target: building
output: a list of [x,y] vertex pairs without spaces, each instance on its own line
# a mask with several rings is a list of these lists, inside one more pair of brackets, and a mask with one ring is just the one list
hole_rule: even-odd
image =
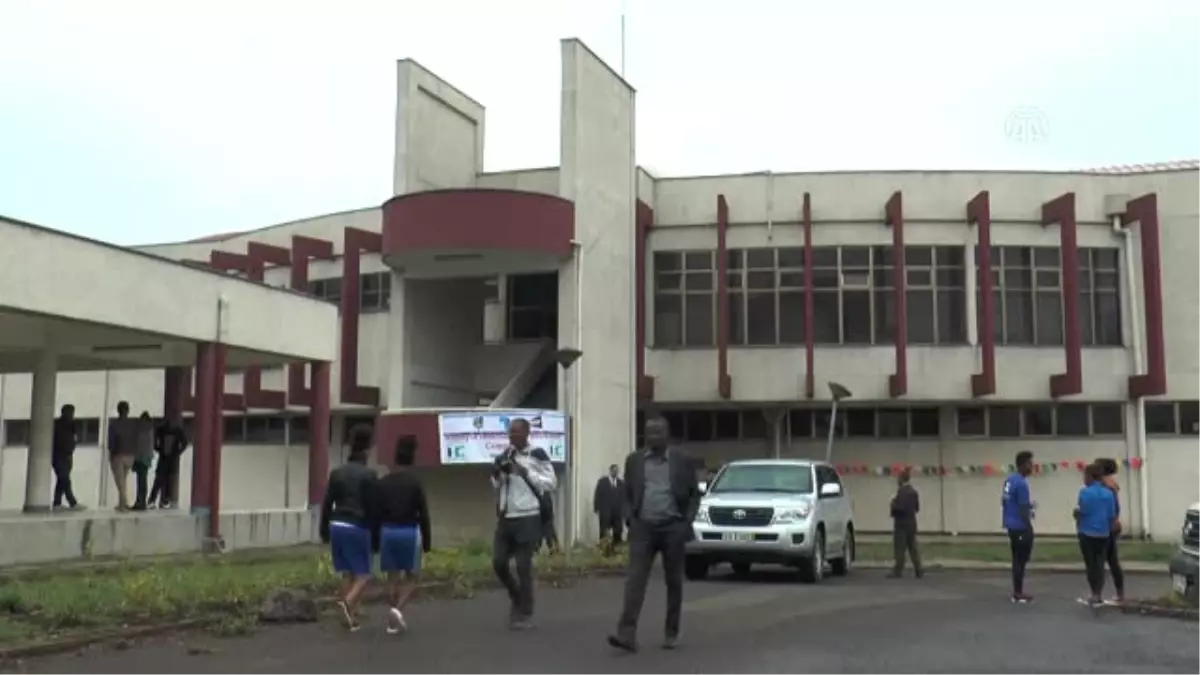
[[[591,485],[633,446],[638,418],[648,409],[666,416],[681,443],[711,466],[746,456],[824,457],[832,381],[852,391],[837,419],[833,459],[852,495],[860,531],[887,530],[893,467],[913,465],[923,498],[922,529],[966,533],[998,531],[999,476],[1020,449],[1036,452],[1039,532],[1068,534],[1082,464],[1102,455],[1122,460],[1127,530],[1175,538],[1183,510],[1198,498],[1198,275],[1200,162],[1069,172],[856,172],[656,177],[635,164],[635,91],[579,41],[565,40],[563,58],[561,162],[558,167],[494,173],[483,172],[484,107],[411,60],[398,63],[394,196],[381,205],[194,241],[142,247],[147,254],[202,263],[340,303],[340,357],[333,367],[332,464],[341,461],[340,441],[352,424],[371,422],[384,449],[401,433],[416,433],[440,538],[485,535],[493,503],[482,467],[439,465],[438,410],[480,407],[565,408],[574,414],[574,439],[559,498],[575,507],[570,525],[591,537]],[[302,509],[308,506],[308,425],[303,366],[263,366],[226,375],[221,504],[230,509]],[[162,370],[62,374],[56,402],[75,404],[92,446],[102,437],[107,413],[118,399],[160,415]],[[0,507],[20,507],[30,390],[28,374],[3,379],[4,444],[0,474]],[[78,490],[89,504],[109,504],[98,448],[78,460]],[[584,356],[566,372],[553,362],[557,347],[579,348]],[[281,333],[308,331],[310,325],[283,317],[273,327]]]

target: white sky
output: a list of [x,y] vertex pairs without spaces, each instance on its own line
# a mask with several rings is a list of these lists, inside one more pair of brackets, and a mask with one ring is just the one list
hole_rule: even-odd
[[[486,168],[490,170],[557,165],[561,37],[579,37],[615,67],[620,67],[620,13],[627,12],[627,79],[638,89],[638,162],[660,175],[870,168],[1072,168],[1200,157],[1200,4],[1194,0],[941,2],[643,0],[310,2],[251,1],[0,0],[0,214],[122,244],[167,241],[256,227],[333,211],[377,205],[390,196],[396,59],[410,56],[487,106]],[[1033,120],[1043,138],[1033,143],[1012,136],[1013,119]],[[1155,102],[1143,110],[1128,103],[1138,94]]]

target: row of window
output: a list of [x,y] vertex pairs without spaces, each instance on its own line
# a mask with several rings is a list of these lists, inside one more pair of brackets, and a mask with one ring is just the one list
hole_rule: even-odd
[[1041,404],[978,406],[961,406],[956,409],[958,437],[1020,438],[1025,437],[1084,437],[1122,435],[1124,431],[1124,405],[1120,403],[1072,403],[1051,405]]
[[[963,406],[956,408],[956,432],[959,437],[1024,438],[1055,437],[1076,438],[1120,436],[1125,432],[1125,403],[1083,403]],[[834,436],[841,438],[937,438],[940,433],[940,416],[938,407],[923,406],[897,407],[850,407],[839,409]],[[768,423],[761,410],[671,410],[660,412],[669,425],[672,438],[686,442],[759,440],[771,438]],[[1198,435],[1198,402],[1152,402],[1146,404],[1146,432],[1151,435]],[[789,409],[785,421],[784,435],[794,439],[826,439],[830,429],[830,410],[826,408]],[[638,411],[639,445],[645,413]]]
[[[235,415],[224,417],[222,443],[226,445],[302,445],[308,442],[308,417],[300,415],[295,416],[275,415]],[[3,446],[28,446],[30,441],[30,421],[26,419],[9,419],[4,422]],[[100,420],[96,418],[76,418],[75,423],[77,443],[81,446],[100,446]],[[374,426],[374,418],[366,416],[346,416],[345,421],[342,442],[346,442],[351,429],[359,425]],[[183,424],[189,438],[194,438],[193,417],[184,417]]]
[[[390,306],[391,283],[389,271],[376,273],[364,273],[360,275],[360,300],[362,312],[373,312],[386,311]],[[336,304],[340,303],[342,291],[342,277],[332,277],[309,281],[309,294],[320,299]]]
[[[892,250],[889,246],[814,247],[812,270],[814,339],[817,344],[890,344],[894,338],[895,319]],[[803,247],[728,250],[726,283],[729,293],[729,336],[732,345],[798,345],[804,343],[805,256]],[[1065,331],[1059,249],[1051,247],[991,247],[994,283],[993,332],[999,345],[1063,345]],[[678,251],[654,253],[654,347],[710,347],[716,343],[717,268],[715,251]],[[966,264],[963,246],[918,246],[905,248],[907,339],[912,344],[966,344],[967,338]],[[1121,323],[1117,249],[1080,249],[1080,315],[1084,345],[1121,345]]]

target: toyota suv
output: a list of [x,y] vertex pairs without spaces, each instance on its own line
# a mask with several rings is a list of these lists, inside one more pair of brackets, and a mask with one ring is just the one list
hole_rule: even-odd
[[1169,571],[1172,576],[1173,589],[1180,596],[1193,603],[1197,602],[1198,567],[1200,567],[1200,521],[1200,503],[1195,503],[1187,510],[1182,531],[1182,538],[1179,548],[1169,564]]
[[854,559],[855,547],[853,518],[850,499],[835,469],[827,463],[805,460],[747,460],[728,463],[707,487],[694,524],[696,538],[688,543],[685,569],[688,579],[703,579],[715,564],[731,563],[736,574],[746,575],[752,564],[780,564],[797,567],[802,580],[812,583],[823,579],[827,563],[835,576],[848,574]]

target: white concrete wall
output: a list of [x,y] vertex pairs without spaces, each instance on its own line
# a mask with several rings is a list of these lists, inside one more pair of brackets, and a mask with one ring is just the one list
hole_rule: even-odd
[[474,186],[477,175],[483,172],[484,126],[485,113],[482,105],[412,60],[403,60],[397,63],[397,99],[393,195],[445,188]]
[[[448,406],[453,407],[478,405],[477,378],[475,368],[477,355],[482,347],[484,283],[480,278],[446,280],[407,280],[404,284],[404,367],[403,398],[398,402],[389,398],[389,407],[419,408]],[[396,390],[396,383],[391,383],[392,390]]]
[[[636,190],[634,90],[578,40],[565,40],[562,44],[563,73],[560,194],[575,204],[576,257],[559,272],[559,345],[579,348],[584,354],[560,388],[560,405],[572,412],[575,420],[573,489],[564,493],[573,495],[584,538],[596,536],[596,524],[584,516],[591,513],[592,479],[632,447],[636,390],[634,382],[634,259]],[[581,340],[576,328],[580,319],[585,322]]]

